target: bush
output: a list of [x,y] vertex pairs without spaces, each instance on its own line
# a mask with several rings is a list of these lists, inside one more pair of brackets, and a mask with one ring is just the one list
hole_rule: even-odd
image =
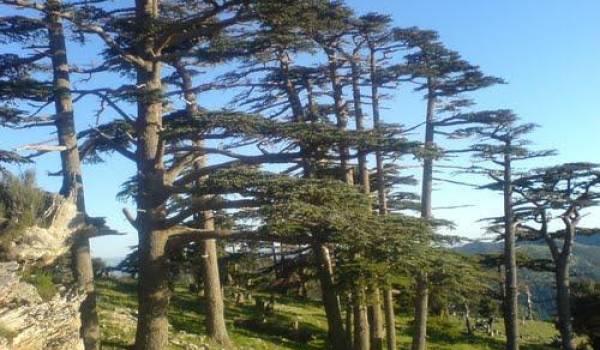
[[49,223],[44,214],[50,206],[52,201],[52,196],[48,193],[37,187],[34,172],[28,171],[19,177],[8,174],[4,174],[0,175],[0,251],[5,250],[8,244],[16,239],[20,233],[24,228],[36,225],[45,226]]

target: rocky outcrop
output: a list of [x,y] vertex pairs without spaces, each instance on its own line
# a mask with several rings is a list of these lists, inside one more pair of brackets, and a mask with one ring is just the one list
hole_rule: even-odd
[[80,322],[78,309],[85,296],[72,289],[62,288],[48,301],[43,300],[34,286],[21,280],[20,275],[20,265],[15,262],[1,262],[0,267],[0,350],[74,350],[83,349],[83,343],[79,335]]
[[11,260],[28,263],[33,262],[40,263],[46,265],[53,263],[56,258],[65,254],[69,251],[72,237],[76,232],[80,232],[87,227],[83,216],[77,212],[75,203],[73,201],[60,196],[54,196],[54,202],[51,207],[47,210],[47,214],[50,218],[48,227],[33,226],[26,228],[19,234],[18,239],[10,243],[7,256]]
[[58,258],[69,253],[73,235],[78,234],[95,235],[106,229],[102,220],[85,218],[77,211],[74,202],[56,195],[54,203],[47,212],[48,223],[45,227],[35,226],[24,229],[15,240],[11,242],[6,255],[8,260],[0,263],[0,350],[74,350],[83,349],[83,343],[80,337],[80,317],[79,308],[86,295],[71,286],[57,286],[57,292],[51,297],[44,300],[35,286],[23,280],[21,276],[24,269],[27,268],[53,265]]

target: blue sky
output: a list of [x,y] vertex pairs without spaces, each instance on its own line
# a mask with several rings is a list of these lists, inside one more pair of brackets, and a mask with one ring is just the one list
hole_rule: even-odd
[[[438,31],[443,41],[448,47],[461,53],[465,59],[480,66],[484,72],[504,78],[509,84],[491,88],[473,95],[477,103],[476,109],[511,108],[527,122],[542,125],[531,137],[535,147],[542,149],[553,148],[559,150],[559,156],[527,164],[538,166],[570,161],[600,162],[600,45],[599,0],[562,1],[556,0],[378,0],[363,1],[350,0],[348,2],[359,14],[374,11],[390,14],[398,26],[417,26]],[[126,237],[110,237],[93,239],[93,255],[107,257],[119,257],[126,254],[130,246],[137,243],[136,235],[121,214],[121,208],[127,204],[115,200],[120,184],[134,172],[132,164],[115,155],[105,163],[85,166],[84,173],[87,206],[91,215],[106,217],[113,227],[128,233]],[[434,208],[467,203],[473,206],[454,210],[437,210],[435,215],[455,221],[459,227],[452,233],[479,238],[483,233],[477,220],[482,217],[500,215],[502,206],[501,198],[493,193],[472,190],[459,186],[437,183],[434,195]],[[410,92],[410,86],[401,86],[385,104],[384,118],[386,122],[416,125],[423,120],[425,107],[422,100]],[[51,129],[32,131],[12,131],[0,130],[0,148],[10,148],[27,143],[51,138]],[[42,186],[51,190],[58,190],[60,179],[48,177],[45,172],[58,170],[58,155],[49,155],[40,159],[37,165],[39,181]],[[93,99],[84,99],[75,107],[78,127],[83,128],[94,123],[93,111],[98,107]],[[94,60],[95,51],[70,44],[71,62],[82,63]],[[596,211],[584,219],[583,224],[600,227],[600,211]],[[219,105],[225,101],[217,94],[210,94],[202,99],[210,104]],[[95,77],[91,85],[107,84],[109,77]],[[469,159],[454,159],[461,164],[468,164]],[[466,179],[480,183],[482,179]],[[440,178],[455,176],[439,174]],[[416,164],[408,158],[408,164]]]

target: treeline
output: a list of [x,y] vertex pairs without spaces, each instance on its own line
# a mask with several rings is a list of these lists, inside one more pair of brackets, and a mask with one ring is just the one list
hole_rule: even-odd
[[[199,265],[206,305],[206,326],[211,339],[225,346],[231,345],[224,316],[218,242],[227,242],[231,250],[245,245],[286,248],[289,260],[308,261],[320,285],[331,349],[395,349],[394,296],[400,279],[415,281],[413,350],[425,349],[431,290],[468,315],[473,295],[495,294],[502,302],[508,349],[518,349],[517,259],[514,242],[518,239],[545,239],[552,254],[551,266],[556,276],[559,327],[564,349],[574,349],[569,301],[569,260],[575,234],[589,231],[578,229],[582,209],[597,204],[600,173],[596,165],[587,163],[566,164],[523,173],[514,170],[513,162],[552,155],[551,151],[530,151],[525,137],[536,125],[522,123],[510,110],[476,111],[468,93],[505,82],[486,74],[440,42],[438,33],[416,27],[395,27],[390,16],[374,13],[357,15],[344,2],[312,1],[224,0],[208,1],[137,0],[123,4],[108,1],[1,0],[0,39],[5,49],[0,56],[0,111],[3,126],[18,129],[55,128],[56,140],[26,146],[30,154],[0,153],[1,161],[28,162],[49,152],[60,152],[63,184],[59,193],[74,200],[80,213],[85,213],[82,162],[110,161],[109,157],[121,156],[135,164],[136,173],[123,185],[122,197],[133,199],[137,213],[124,213],[138,233],[137,261],[138,307],[135,349],[165,349],[168,343],[169,278],[174,256],[194,252],[203,258]],[[445,249],[454,238],[434,233],[440,226],[451,224],[432,215],[436,162],[459,153],[471,154],[478,165],[459,170],[491,179],[491,184],[479,187],[503,192],[504,216],[491,219],[491,226],[505,242],[505,252],[500,262],[503,283],[478,284],[484,272]],[[87,349],[99,349],[100,343],[88,233],[73,238],[72,259],[75,278],[88,296],[82,307],[82,335]],[[424,120],[419,126],[407,127],[382,121],[382,105],[394,89],[412,89],[424,98]],[[68,43],[99,52],[101,55],[87,65],[69,65]],[[416,182],[404,169],[407,157],[422,160],[423,168],[420,197],[405,189]],[[468,148],[442,149],[438,137],[471,140]],[[76,130],[75,115],[85,97],[87,105],[78,117],[92,127]],[[210,110],[215,95],[235,96]],[[94,118],[79,116],[90,112],[89,99],[97,101]],[[424,129],[424,140],[414,140],[409,135],[413,130]],[[559,220],[565,226],[555,231],[551,220]]]

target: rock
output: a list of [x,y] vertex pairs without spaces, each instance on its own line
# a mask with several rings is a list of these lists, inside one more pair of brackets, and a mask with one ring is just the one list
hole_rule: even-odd
[[49,301],[42,298],[34,285],[21,280],[21,272],[24,266],[50,266],[60,257],[69,253],[73,235],[78,234],[91,235],[97,228],[86,222],[82,214],[78,213],[73,200],[55,195],[53,204],[46,215],[50,219],[48,227],[33,226],[25,229],[11,245],[7,255],[8,261],[0,262],[0,350],[84,350],[83,342],[80,336],[80,317],[79,308],[86,295],[71,286],[57,286],[57,292]]
[[83,343],[79,335],[80,322],[79,315],[79,307],[85,296],[74,289],[67,289],[62,293],[57,293],[50,301],[43,301],[34,286],[20,280],[18,263],[13,262],[0,263],[0,350],[76,350],[83,349]]
[[32,261],[39,262],[44,265],[49,265],[53,263],[56,258],[63,255],[68,252],[71,244],[71,239],[74,233],[81,230],[85,225],[85,221],[82,215],[77,212],[75,204],[72,200],[64,198],[60,196],[54,196],[54,203],[49,211],[52,212],[49,226],[45,228],[37,226],[33,226],[25,229],[19,237],[17,241],[12,244],[8,253],[9,259],[21,262],[28,262]]

